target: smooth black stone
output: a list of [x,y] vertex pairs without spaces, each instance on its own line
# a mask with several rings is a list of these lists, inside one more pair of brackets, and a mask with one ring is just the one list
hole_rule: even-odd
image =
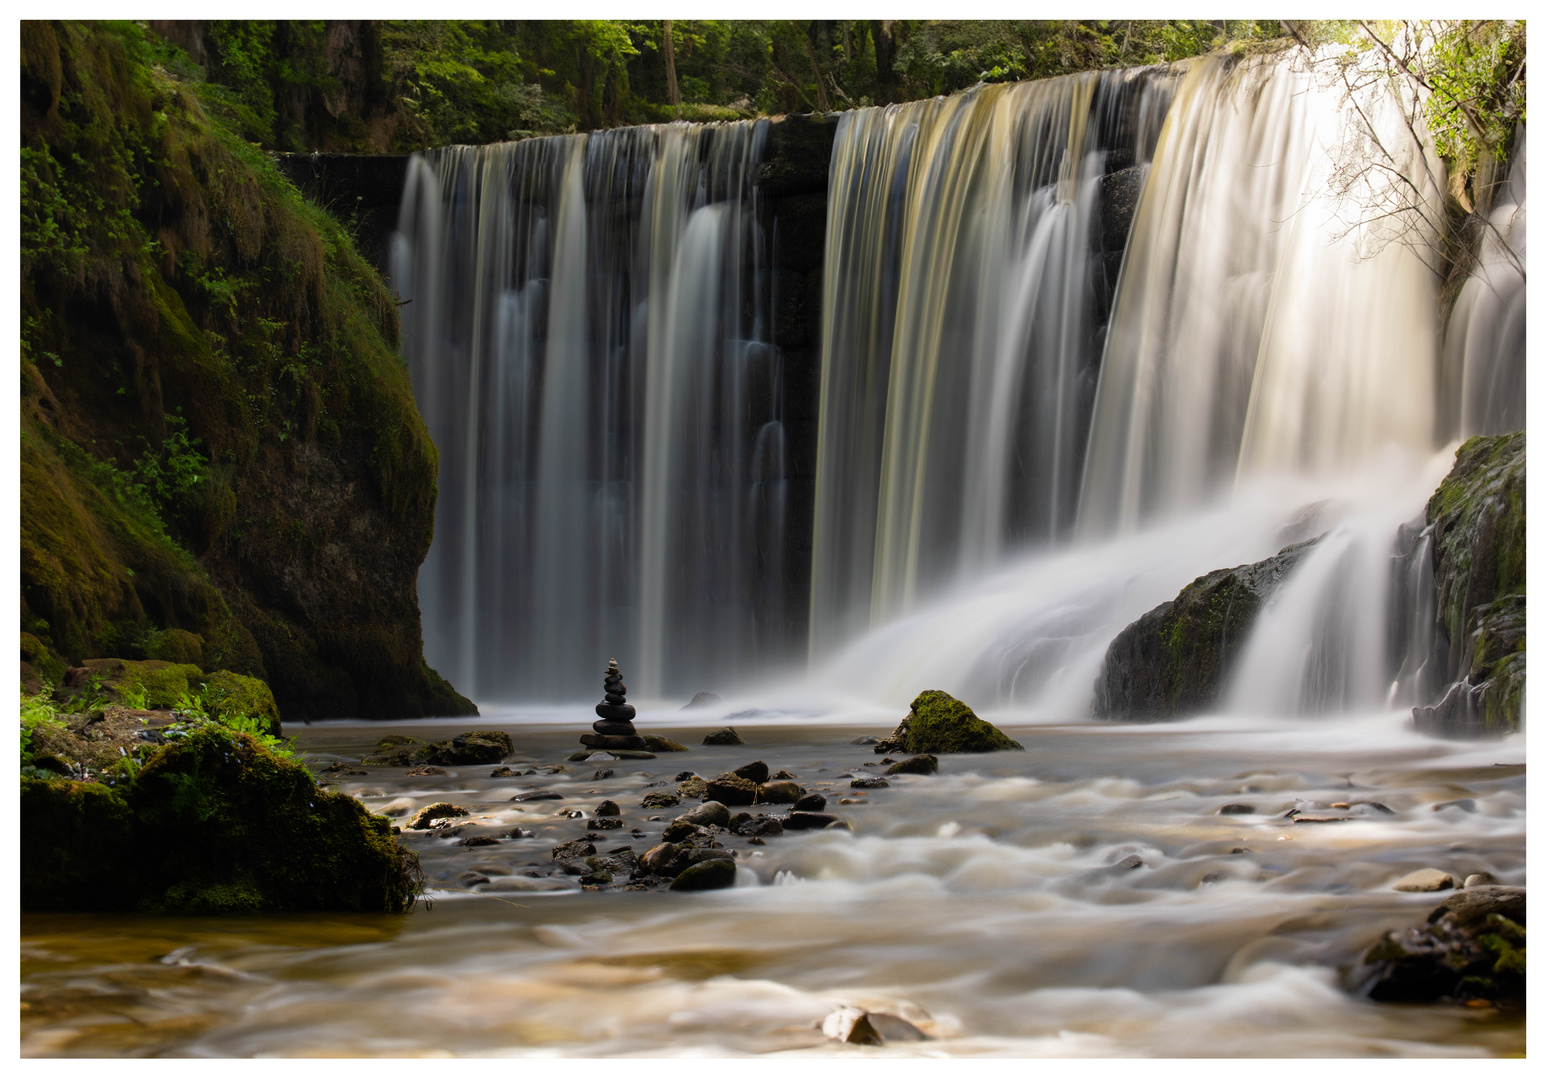
[[580,740],[582,744],[596,750],[642,750],[644,746],[644,740],[637,736],[606,735],[586,733],[580,736]]
[[603,702],[595,707],[596,714],[604,720],[623,721],[630,721],[635,717],[636,713],[634,706],[627,704],[616,705]]
[[599,720],[592,723],[593,730],[600,734],[610,736],[635,736],[637,732],[633,724],[627,721],[605,720]]
[[621,705],[626,703],[626,698],[624,694],[620,693],[608,693],[604,696],[607,703],[615,705]]

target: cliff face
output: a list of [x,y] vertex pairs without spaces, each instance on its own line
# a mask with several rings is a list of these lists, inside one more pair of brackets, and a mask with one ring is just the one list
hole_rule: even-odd
[[1421,730],[1454,737],[1504,733],[1519,729],[1525,692],[1526,440],[1524,431],[1506,435],[1473,437],[1458,449],[1454,466],[1428,503],[1426,517],[1434,537],[1435,592],[1440,654],[1445,657],[1450,683],[1438,704],[1414,708],[1414,724]]
[[167,73],[154,41],[131,26],[22,23],[22,315],[21,620],[27,643],[49,668],[93,656],[156,657],[174,629],[202,638],[203,662],[267,679],[285,717],[456,715],[476,710],[423,662],[414,578],[431,539],[436,453],[414,405],[406,371],[395,353],[398,316],[388,290],[332,219],[302,199],[266,159],[203,107],[198,85]]

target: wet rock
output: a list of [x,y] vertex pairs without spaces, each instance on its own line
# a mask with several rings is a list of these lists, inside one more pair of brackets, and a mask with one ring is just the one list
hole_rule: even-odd
[[740,821],[733,821],[730,830],[734,835],[749,837],[777,836],[783,833],[783,826],[779,818],[764,814],[751,815],[743,814],[737,816]]
[[769,767],[763,761],[759,760],[732,770],[734,775],[750,781],[755,784],[760,784],[768,780],[770,775]]
[[564,861],[577,859],[596,854],[596,848],[592,842],[582,839],[578,839],[565,842],[555,846],[552,850],[552,858],[558,861]]
[[638,734],[631,722],[608,720],[600,720],[593,722],[592,728],[595,733],[605,736],[634,736]]
[[604,750],[610,752],[622,750],[643,750],[645,746],[644,739],[636,735],[606,735],[595,733],[585,733],[580,736],[580,743],[595,750]]
[[786,770],[781,770],[772,775],[772,780],[794,780],[799,778],[796,775]]
[[490,883],[491,879],[484,874],[473,871],[466,871],[459,875],[458,879],[464,888],[472,888],[479,885]]
[[843,1006],[824,1018],[821,1029],[827,1038],[842,1043],[879,1046],[885,1041],[864,1010],[850,1006]]
[[[641,760],[654,759],[656,755],[646,750],[616,749],[608,752],[613,756],[607,760]],[[602,760],[594,754],[586,760]]]
[[734,886],[736,875],[736,867],[733,860],[721,858],[716,858],[694,863],[676,876],[669,887],[671,891],[704,891],[728,888]]
[[756,801],[757,784],[733,773],[725,773],[706,783],[706,793],[711,799],[727,805],[751,805]]
[[886,771],[885,775],[900,775],[904,774],[921,775],[933,775],[937,773],[939,768],[938,758],[932,754],[921,754],[892,764]]
[[707,691],[701,691],[696,693],[688,703],[682,707],[683,711],[687,710],[711,707],[720,703],[722,699],[718,694]]
[[593,811],[594,815],[600,817],[616,817],[621,814],[621,810],[618,804],[612,800],[603,800]]
[[692,779],[697,775],[690,770],[684,770],[674,776],[673,781],[679,783]]
[[1356,805],[1366,806],[1375,811],[1382,814],[1394,816],[1395,812],[1385,804],[1377,801],[1366,801]]
[[1408,874],[1393,883],[1392,888],[1398,891],[1413,892],[1432,892],[1455,888],[1455,881],[1451,874],[1434,868],[1425,868]]
[[1474,813],[1478,810],[1476,800],[1469,798],[1463,798],[1439,803],[1433,806],[1433,810],[1437,812],[1453,808],[1459,809],[1468,813]]
[[1024,748],[993,725],[979,719],[967,705],[942,691],[926,690],[914,699],[909,714],[887,738],[874,745],[879,752],[912,754],[975,753]]
[[454,817],[467,816],[470,811],[466,808],[443,802],[438,802],[422,809],[406,826],[410,829],[425,829],[434,820]]
[[624,826],[621,818],[609,817],[594,817],[587,820],[587,828],[595,830],[609,830],[620,829]]
[[729,824],[730,812],[726,804],[718,801],[708,801],[678,816],[675,821],[701,826],[716,826],[723,827]]
[[862,777],[851,780],[849,787],[859,789],[877,789],[889,787],[889,782],[883,778],[877,777]]
[[1175,599],[1157,606],[1120,632],[1108,646],[1094,689],[1093,714],[1099,718],[1126,720],[1159,720],[1199,714],[1213,706],[1249,636],[1259,609],[1276,593],[1285,578],[1299,564],[1316,540],[1291,545],[1264,561],[1211,572],[1188,584]]
[[681,801],[678,795],[666,792],[649,792],[644,797],[641,804],[643,808],[664,808],[678,805]]
[[564,797],[558,792],[545,789],[522,793],[513,797],[508,801],[519,802],[554,800],[560,800]]
[[644,743],[643,749],[653,753],[688,752],[690,748],[665,736],[647,734],[642,736]]
[[498,778],[509,777],[517,775],[513,770],[506,766],[502,766],[493,770],[490,774],[490,778]]
[[1448,917],[1464,928],[1480,925],[1489,915],[1498,914],[1524,926],[1526,922],[1526,892],[1523,887],[1491,885],[1483,885],[1456,892],[1433,910],[1428,917],[1428,922],[1434,923]]
[[677,789],[677,794],[682,798],[691,798],[704,797],[707,793],[707,781],[697,776],[689,776],[688,778],[680,782]]
[[1425,925],[1387,933],[1366,952],[1346,979],[1351,987],[1379,1001],[1430,1001],[1446,997],[1464,1001],[1477,998],[1499,1001],[1523,1001],[1525,994],[1525,890],[1486,886],[1456,894],[1433,911]]
[[1256,810],[1255,806],[1249,804],[1235,803],[1223,805],[1217,812],[1220,815],[1248,815],[1255,814]]
[[798,798],[793,805],[793,810],[797,811],[820,812],[825,809],[826,799],[821,793],[809,793]]
[[782,819],[783,829],[788,830],[813,830],[822,829],[841,820],[835,816],[823,813],[807,811],[793,811]]
[[1463,738],[1501,735],[1519,729],[1525,689],[1526,485],[1526,439],[1523,431],[1508,435],[1478,436],[1467,441],[1457,450],[1455,465],[1428,502],[1424,516],[1433,539],[1434,589],[1439,636],[1435,661],[1449,683],[1437,703],[1413,709],[1413,726],[1427,734]]
[[468,847],[476,847],[497,845],[500,841],[497,837],[489,835],[474,836],[467,837],[459,841],[459,846]]
[[426,776],[443,776],[448,775],[445,769],[434,766],[421,766],[409,770],[405,772],[405,776],[415,777]]
[[878,739],[874,736],[866,735],[857,738],[851,741],[851,745],[871,745],[877,743]]
[[426,765],[451,767],[473,765],[497,764],[515,751],[510,736],[504,732],[483,730],[465,732],[446,740],[429,744],[394,742],[390,747],[385,745],[391,740],[400,740],[407,737],[392,736],[378,743],[378,754],[364,759],[364,764],[410,767]]
[[513,828],[506,834],[509,839],[520,839],[533,838],[536,834],[518,826]]
[[803,796],[805,790],[792,781],[771,780],[758,786],[756,801],[760,803],[773,804],[793,804]]
[[675,842],[665,842],[647,850],[637,863],[642,872],[664,877],[674,877],[679,870],[679,862],[685,866],[685,857],[688,853],[688,849],[682,845]]
[[683,821],[679,819],[667,825],[663,831],[662,838],[666,841],[676,843],[706,841],[713,835],[711,828]]
[[703,745],[745,745],[745,740],[731,727],[724,727],[706,735],[703,740]]
[[1135,854],[1128,856],[1112,865],[1112,869],[1121,871],[1132,870],[1146,866],[1141,857]]
[[[1489,872],[1481,872],[1468,875],[1463,884],[1463,888],[1471,889],[1483,886],[1499,884],[1496,877]],[[1523,918],[1517,921],[1524,922]]]

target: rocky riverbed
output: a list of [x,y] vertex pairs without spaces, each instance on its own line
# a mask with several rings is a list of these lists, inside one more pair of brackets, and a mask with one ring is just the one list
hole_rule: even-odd
[[[433,906],[407,915],[184,919],[26,915],[22,927],[23,1054],[559,1054],[752,1053],[1018,1055],[1492,1055],[1524,1052],[1524,1010],[1480,997],[1419,1006],[1373,1001],[1349,981],[1383,935],[1419,926],[1452,891],[1410,892],[1393,886],[1418,870],[1492,875],[1503,888],[1525,884],[1524,743],[1453,744],[1412,734],[1399,714],[1293,727],[1207,719],[1143,728],[1097,723],[1034,727],[987,715],[1025,750],[938,756],[938,772],[893,772],[873,743],[896,727],[895,712],[806,720],[736,719],[744,745],[702,745],[723,713],[684,718],[646,712],[638,726],[690,748],[646,758],[569,762],[585,714],[485,712],[477,726],[509,734],[513,750],[501,765],[363,765],[387,733],[439,744],[465,731],[467,722],[317,725],[294,732],[309,762],[331,786],[390,816],[430,877]],[[634,873],[680,817],[706,807],[687,773],[708,783],[758,761],[824,804],[847,827],[768,831],[687,822],[732,873],[731,888],[687,892]],[[726,806],[727,814],[785,818],[795,804]],[[437,817],[437,803],[467,811]]]

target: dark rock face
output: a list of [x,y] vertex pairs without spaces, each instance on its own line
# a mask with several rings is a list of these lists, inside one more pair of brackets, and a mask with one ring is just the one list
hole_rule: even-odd
[[941,690],[925,690],[914,699],[909,714],[887,738],[876,743],[873,750],[880,753],[902,752],[911,754],[974,753],[1024,748],[996,727],[978,718],[970,707]]
[[1440,649],[1451,680],[1438,704],[1414,708],[1414,724],[1420,731],[1452,737],[1477,737],[1518,731],[1525,689],[1526,441],[1523,431],[1508,435],[1474,437],[1458,450],[1454,467],[1429,501],[1425,514],[1434,538],[1434,580]]
[[1434,910],[1425,925],[1388,933],[1370,948],[1348,977],[1349,986],[1379,1001],[1419,1002],[1448,997],[1462,1000],[1475,997],[1508,1001],[1525,999],[1525,889],[1500,886],[1484,886],[1460,891]]
[[[277,172],[251,162],[239,137],[198,101],[199,87],[158,84],[109,24],[35,23],[23,36],[22,144],[85,187],[73,200],[85,262],[72,270],[42,250],[23,267],[22,307],[29,351],[62,361],[21,365],[21,624],[57,659],[111,656],[175,629],[200,640],[201,665],[265,679],[286,719],[476,715],[476,708],[424,664],[415,579],[433,532],[437,452],[415,406],[408,374],[397,355],[398,319],[390,292],[340,227],[308,208]],[[127,471],[142,446],[168,457],[180,444],[199,462],[183,494],[158,499],[159,524],[114,500],[93,460]],[[146,152],[175,143],[176,154]],[[142,191],[129,208],[122,192]]]
[[1214,703],[1248,637],[1257,612],[1316,541],[1312,540],[1289,546],[1267,560],[1205,574],[1184,588],[1177,598],[1156,607],[1120,632],[1109,646],[1096,685],[1092,710],[1096,717],[1129,720],[1162,720],[1203,712]]

